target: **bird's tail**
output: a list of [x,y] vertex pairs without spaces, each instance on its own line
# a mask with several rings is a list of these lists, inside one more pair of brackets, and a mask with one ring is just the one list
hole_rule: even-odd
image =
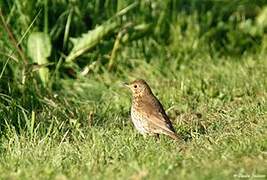
[[178,133],[172,132],[174,133],[168,133],[167,135],[173,139],[177,141],[182,141],[183,140],[182,137],[177,134]]

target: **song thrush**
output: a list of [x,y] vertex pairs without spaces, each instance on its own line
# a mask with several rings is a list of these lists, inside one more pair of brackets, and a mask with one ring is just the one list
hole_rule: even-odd
[[124,85],[129,88],[132,92],[132,96],[131,117],[132,121],[136,129],[142,134],[155,135],[164,134],[176,140],[181,140],[181,138],[177,135],[173,126],[167,115],[164,110],[162,105],[152,92],[148,84],[144,80],[140,79],[134,81],[129,84]]

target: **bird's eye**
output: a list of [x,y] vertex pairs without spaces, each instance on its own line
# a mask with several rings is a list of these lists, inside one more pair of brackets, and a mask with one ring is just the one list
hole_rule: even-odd
[[137,85],[134,85],[134,88],[137,88]]

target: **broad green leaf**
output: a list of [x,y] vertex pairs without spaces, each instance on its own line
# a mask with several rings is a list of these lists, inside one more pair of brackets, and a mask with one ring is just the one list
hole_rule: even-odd
[[[28,51],[28,55],[32,58],[33,62],[37,63],[39,65],[44,65],[48,63],[48,62],[47,58],[50,56],[51,52],[51,41],[49,35],[45,33],[41,32],[34,32],[32,33],[31,33],[28,39],[28,43],[27,45]],[[42,82],[45,86],[47,84],[49,76],[49,69],[46,67],[41,67],[39,70],[39,75]]]
[[71,41],[73,42],[74,46],[69,55],[67,56],[66,61],[66,62],[70,62],[85,52],[94,47],[108,34],[112,31],[116,29],[117,25],[117,23],[115,22],[107,22],[103,24],[90,31],[89,31],[85,34],[82,35],[82,37],[76,38],[72,38]]
[[[69,54],[66,59],[66,62],[70,62],[74,60],[85,52],[94,47],[101,42],[102,39],[111,32],[116,30],[119,24],[117,23],[115,19],[124,15],[128,12],[138,6],[138,2],[135,2],[131,4],[122,9],[114,16],[102,24],[82,35],[82,37],[76,38],[71,38],[71,40],[73,44],[73,48]],[[123,5],[120,1],[119,4],[118,8]]]

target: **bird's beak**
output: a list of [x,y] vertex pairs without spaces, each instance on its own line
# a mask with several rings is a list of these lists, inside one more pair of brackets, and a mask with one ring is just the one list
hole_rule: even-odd
[[125,87],[129,88],[129,84],[125,82],[124,83],[123,81],[122,86]]

